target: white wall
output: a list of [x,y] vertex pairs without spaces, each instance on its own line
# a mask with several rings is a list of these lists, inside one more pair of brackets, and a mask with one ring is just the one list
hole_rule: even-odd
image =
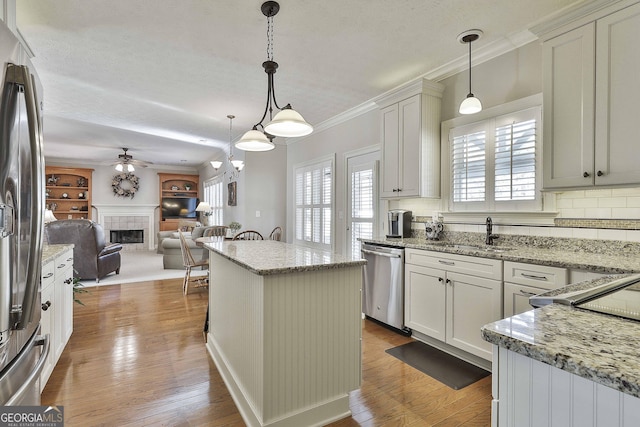
[[288,146],[286,170],[287,174],[286,196],[287,204],[286,234],[288,243],[293,241],[293,169],[295,165],[324,157],[331,154],[335,154],[335,181],[334,250],[339,253],[346,253],[346,204],[347,178],[345,174],[345,153],[357,149],[380,144],[380,115],[378,110],[373,110],[328,129],[313,134]]
[[[276,149],[266,152],[245,152],[238,150],[234,150],[234,159],[245,160],[245,168],[230,180],[230,172],[224,173],[225,165],[216,173],[208,163],[199,170],[202,182],[219,174],[224,174],[225,201],[224,216],[224,222],[227,226],[232,221],[240,222],[243,230],[250,229],[259,231],[266,239],[274,227],[279,226],[285,228],[285,223],[287,147],[283,145],[276,145]],[[232,180],[237,180],[237,206],[232,206],[225,205],[228,198],[227,185]],[[226,158],[221,157],[217,159],[226,163]],[[256,217],[256,211],[260,211],[260,217]]]

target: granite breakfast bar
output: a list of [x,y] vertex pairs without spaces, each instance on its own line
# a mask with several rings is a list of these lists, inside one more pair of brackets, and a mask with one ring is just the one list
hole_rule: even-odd
[[[588,311],[561,304],[552,304],[486,325],[482,329],[483,338],[494,345],[493,358],[492,423],[496,425],[521,427],[554,425],[571,426],[619,426],[640,425],[640,359],[637,354],[640,343],[640,322]],[[569,285],[541,295],[552,296],[562,293],[587,290],[610,281],[609,277]]]
[[207,338],[207,348],[247,426],[282,426],[323,425],[350,415],[348,392],[361,387],[361,289],[363,260],[353,260],[330,252],[273,241],[221,241],[204,244],[210,252],[209,317],[209,332]]

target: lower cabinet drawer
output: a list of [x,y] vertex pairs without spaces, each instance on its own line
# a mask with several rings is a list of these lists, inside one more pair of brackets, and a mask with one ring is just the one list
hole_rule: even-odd
[[496,280],[502,280],[503,271],[502,266],[502,261],[493,259],[479,257],[445,253],[414,249],[407,249],[405,252],[405,263],[409,264],[446,270],[447,271],[459,273]]
[[514,262],[508,261],[504,261],[504,281],[506,282],[525,285],[545,290],[549,290],[568,285],[569,275],[567,269],[563,268]]

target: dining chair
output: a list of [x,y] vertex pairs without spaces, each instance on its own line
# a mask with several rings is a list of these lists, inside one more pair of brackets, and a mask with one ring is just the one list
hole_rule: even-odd
[[205,231],[203,235],[203,237],[215,237],[224,238],[226,235],[228,227],[226,226],[209,226]]
[[183,232],[178,231],[183,260],[183,264],[185,268],[185,276],[183,282],[183,291],[184,295],[187,295],[188,291],[189,282],[194,281],[194,287],[199,287],[208,286],[208,277],[198,277],[192,280],[191,277],[191,270],[196,267],[206,268],[208,269],[209,264],[208,259],[195,260],[190,250]]
[[271,232],[269,238],[271,240],[281,241],[282,235],[282,229],[280,226],[276,226]]
[[253,230],[245,230],[235,235],[232,240],[264,240],[263,236],[258,232]]

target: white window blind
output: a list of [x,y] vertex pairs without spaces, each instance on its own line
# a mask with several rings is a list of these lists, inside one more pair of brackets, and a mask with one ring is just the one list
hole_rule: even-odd
[[452,147],[453,197],[454,202],[481,201],[485,200],[486,142],[486,131],[479,131],[461,135],[453,138]]
[[212,209],[212,214],[209,219],[209,225],[224,225],[224,192],[222,176],[218,176],[204,182],[203,187],[204,192],[203,196],[205,202],[209,203]]
[[519,200],[534,200],[536,193],[536,121],[532,119],[521,122],[516,122],[502,126],[496,127],[495,146],[495,201]]
[[332,243],[333,164],[332,160],[327,160],[312,164],[295,168],[295,240],[308,245],[324,247],[331,247]]
[[540,106],[521,111],[454,128],[450,132],[451,178],[451,210],[517,210],[522,209],[541,210],[541,199],[539,193],[539,177],[540,113]]
[[373,233],[376,191],[375,191],[374,168],[375,164],[371,164],[354,168],[351,173],[351,201],[352,205],[351,210],[351,254],[360,254],[360,238],[373,238]]

